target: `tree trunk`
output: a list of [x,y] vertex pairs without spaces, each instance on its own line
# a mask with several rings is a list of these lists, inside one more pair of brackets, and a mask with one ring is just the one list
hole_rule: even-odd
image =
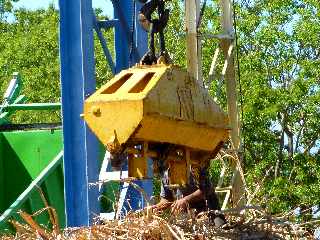
[[284,140],[284,132],[282,129],[281,134],[279,141],[279,146],[278,155],[275,168],[274,177],[276,179],[278,177],[280,170],[281,165],[283,161],[283,156]]

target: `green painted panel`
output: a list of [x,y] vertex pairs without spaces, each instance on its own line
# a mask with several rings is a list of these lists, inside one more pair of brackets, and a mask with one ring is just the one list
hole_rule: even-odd
[[[61,130],[34,130],[32,131],[26,131],[4,132],[0,132],[0,215],[6,210],[40,173],[57,155],[62,150],[62,134]],[[59,217],[61,226],[65,225],[64,209],[63,176],[62,166],[59,166],[41,185],[41,189],[45,194],[49,204],[57,210]],[[28,202],[27,200],[22,208],[29,213],[34,213],[45,206],[37,190],[30,195]],[[42,224],[47,224],[48,220],[47,213],[37,218]]]
[[4,143],[2,134],[0,132],[0,213],[2,212],[1,210],[4,209],[5,205],[4,192],[4,179],[5,181],[4,172],[4,163],[3,159]]
[[[62,150],[46,167],[39,175],[25,190],[19,197],[0,218],[0,231],[7,229],[13,231],[11,227],[6,221],[9,219],[16,219],[17,221],[21,221],[20,217],[16,214],[17,210],[22,209],[29,214],[33,214],[41,210],[46,206],[45,202],[48,202],[48,205],[51,206],[58,211],[64,208],[63,193],[61,193],[61,190],[49,192],[47,188],[48,184],[50,190],[55,190],[50,184],[55,183],[60,186],[60,189],[63,189],[63,185],[61,180],[58,180],[62,178]],[[41,214],[36,214],[35,218],[37,222],[50,228],[51,222],[50,224],[49,216],[47,211],[41,211]],[[60,219],[64,220],[64,210],[58,212],[59,218]],[[52,198],[49,194],[58,195],[55,199],[59,200],[53,203]],[[42,192],[47,200],[41,199]],[[60,221],[61,227],[64,227],[64,221]],[[36,186],[40,186],[41,194],[39,190]],[[48,181],[52,182],[47,184],[47,180]],[[54,182],[50,181],[50,179],[55,181]],[[53,179],[57,177],[57,179]]]
[[[33,191],[30,195],[30,197],[28,201],[27,202],[29,203],[31,212],[27,212],[30,214],[33,214],[39,210],[44,208],[45,206],[45,205],[38,191]],[[47,212],[34,216],[35,221],[44,225],[47,225],[49,220],[46,213]]]
[[5,162],[10,162],[13,154],[18,158],[25,169],[29,174],[32,179],[36,178],[43,168],[45,168],[52,159],[59,153],[62,148],[62,141],[61,130],[54,130],[50,131],[46,130],[35,130],[33,131],[4,132],[3,135],[6,140],[7,140],[8,146],[14,152],[10,154],[5,156]]
[[51,173],[50,175],[42,185],[43,185],[42,189],[43,189],[46,196],[48,196],[48,199],[47,199],[51,206],[53,206],[58,216],[58,218],[60,226],[65,226],[65,218],[64,197],[64,190],[62,186],[63,186],[63,177],[62,164],[58,169]]
[[[40,173],[56,156],[62,150],[62,134],[61,130],[33,130],[31,131],[0,132],[0,215],[6,210]],[[61,165],[48,176],[41,185],[42,190],[45,195],[49,205],[56,209],[61,227],[65,226],[64,205],[63,170]],[[21,208],[28,213],[34,213],[45,206],[42,201],[38,192],[33,191],[27,201],[25,201]],[[108,211],[112,210],[112,204],[115,194],[119,188],[118,184],[113,184],[109,183],[107,187],[108,191],[105,191],[105,196],[102,200],[102,208]],[[48,216],[45,212],[45,214],[36,219],[42,224],[48,225]],[[100,145],[100,161],[102,162],[105,151],[104,145]],[[1,229],[8,228],[12,230],[8,224],[2,223]],[[19,215],[13,215],[15,219],[20,220]]]
[[28,173],[13,149],[8,143],[5,137],[3,137],[2,142],[2,159],[4,172],[3,177],[4,177],[3,184],[4,188],[2,189],[1,193],[4,197],[2,207],[2,209],[0,209],[0,213],[3,213],[6,208],[12,204],[16,199],[19,194],[22,193],[31,181],[31,177]]

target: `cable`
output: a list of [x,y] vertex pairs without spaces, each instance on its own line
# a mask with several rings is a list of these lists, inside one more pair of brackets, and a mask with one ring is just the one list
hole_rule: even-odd
[[[245,131],[245,123],[244,119],[243,102],[244,104],[243,98],[241,81],[241,77],[239,55],[239,50],[238,39],[237,28],[236,15],[236,11],[235,0],[233,0],[233,17],[235,33],[235,44],[236,52],[237,66],[238,70],[237,72],[238,76],[239,92],[240,97],[241,115],[242,124],[241,131],[244,133]],[[243,134],[243,160],[245,163],[245,155],[246,143],[246,139],[245,134]]]

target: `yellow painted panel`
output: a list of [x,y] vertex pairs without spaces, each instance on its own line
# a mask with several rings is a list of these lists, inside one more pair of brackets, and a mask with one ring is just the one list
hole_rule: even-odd
[[187,165],[186,161],[170,161],[169,166],[169,184],[172,185],[181,185],[183,186],[187,184],[188,183],[188,179],[187,174],[188,176],[187,169]]
[[179,121],[161,116],[154,116],[145,116],[141,122],[141,126],[138,131],[134,134],[133,138],[157,142],[163,142],[186,146],[191,148],[208,151],[213,151],[216,147],[221,141],[225,141],[228,137],[228,130],[220,126],[216,126],[216,128],[208,127],[190,122],[183,121]]
[[135,157],[129,155],[128,169],[129,173],[128,173],[130,177],[132,177],[140,179],[144,178],[148,176],[147,172],[148,168],[147,163],[148,163],[147,158],[143,157],[139,158]]
[[[136,129],[142,119],[143,111],[142,101],[115,101],[111,102],[85,102],[84,113],[84,119],[95,134],[104,145],[106,145],[112,141],[116,132],[116,137],[120,144],[125,143]],[[100,110],[100,115],[95,115],[94,112],[98,107]]]

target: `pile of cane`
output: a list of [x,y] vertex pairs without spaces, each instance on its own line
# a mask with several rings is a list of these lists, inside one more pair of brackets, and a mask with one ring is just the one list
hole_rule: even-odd
[[50,229],[35,222],[33,216],[21,211],[19,213],[25,223],[11,221],[16,230],[15,235],[0,235],[0,240],[11,240],[15,239],[24,240],[87,240],[109,239],[154,240],[188,240],[225,239],[314,239],[312,229],[316,226],[317,222],[312,222],[300,224],[291,223],[286,220],[290,215],[276,216],[269,216],[263,209],[256,207],[249,206],[239,209],[231,209],[219,212],[226,216],[228,223],[221,228],[215,227],[209,220],[206,213],[196,216],[190,212],[176,215],[168,214],[154,214],[151,209],[130,213],[122,219],[109,220],[105,220],[98,219],[96,224],[90,227],[68,228],[61,230],[59,229],[57,216],[54,209],[50,208],[44,209],[40,212],[47,211],[50,215],[51,225]]

